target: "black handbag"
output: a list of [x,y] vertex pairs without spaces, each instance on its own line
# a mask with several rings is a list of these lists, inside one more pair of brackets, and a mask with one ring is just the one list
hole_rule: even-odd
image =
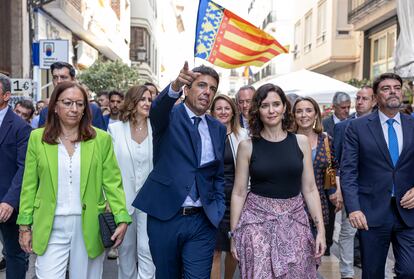
[[114,233],[116,229],[116,225],[113,214],[110,212],[104,212],[106,213],[101,213],[98,215],[100,230],[102,241],[105,248],[108,248],[113,246],[115,242],[111,240],[111,238]]

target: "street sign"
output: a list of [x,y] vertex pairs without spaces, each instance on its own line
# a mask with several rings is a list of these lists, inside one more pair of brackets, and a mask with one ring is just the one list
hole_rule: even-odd
[[32,86],[32,80],[30,79],[11,79],[12,86],[12,90],[11,91],[12,95],[22,95],[31,96],[32,94],[33,87]]
[[69,58],[69,40],[39,40],[39,65],[41,69],[49,69],[51,64],[59,61],[62,62],[68,62]]
[[13,107],[14,107],[17,102],[24,99],[28,99],[32,100],[33,98],[33,91],[32,80],[30,79],[11,79],[11,98],[9,101],[9,105]]

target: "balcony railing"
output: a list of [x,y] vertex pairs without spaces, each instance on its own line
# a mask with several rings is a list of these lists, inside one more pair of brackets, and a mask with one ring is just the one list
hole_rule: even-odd
[[348,0],[349,11],[348,14],[348,19],[349,23],[353,23],[359,20],[379,7],[393,0],[366,0],[362,2],[362,3],[355,7],[353,7],[354,5],[353,4],[354,0]]

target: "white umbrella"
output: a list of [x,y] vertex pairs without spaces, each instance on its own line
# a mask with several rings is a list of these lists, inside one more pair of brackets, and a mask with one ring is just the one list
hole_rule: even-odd
[[339,91],[348,93],[353,98],[358,90],[359,89],[341,81],[332,78],[322,74],[303,69],[301,70],[281,75],[277,77],[264,79],[252,85],[257,88],[266,83],[271,83],[281,87],[286,94],[294,93],[300,96],[309,96],[315,99],[320,104],[331,104],[334,93]]
[[400,32],[397,43],[395,51],[395,72],[404,78],[409,79],[414,79],[414,33],[413,22],[412,18],[414,11],[414,1],[410,0],[399,0],[397,3],[397,11],[398,19],[400,27]]

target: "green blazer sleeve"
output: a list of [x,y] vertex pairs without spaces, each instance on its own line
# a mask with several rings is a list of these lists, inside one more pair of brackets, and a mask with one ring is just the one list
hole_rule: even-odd
[[22,184],[22,188],[20,196],[20,200],[19,213],[17,220],[17,224],[22,225],[31,225],[33,221],[33,213],[35,202],[35,198],[38,188],[38,165],[37,160],[38,156],[37,151],[37,142],[41,136],[40,131],[44,129],[39,129],[31,132],[31,134],[28,143],[28,147],[26,155],[25,166]]
[[101,154],[104,154],[103,161],[103,175],[102,179],[104,191],[112,212],[114,216],[115,222],[118,224],[123,222],[129,224],[132,220],[126,209],[125,195],[122,184],[122,180],[120,171],[113,147],[111,137],[106,133],[102,140],[101,150]]

